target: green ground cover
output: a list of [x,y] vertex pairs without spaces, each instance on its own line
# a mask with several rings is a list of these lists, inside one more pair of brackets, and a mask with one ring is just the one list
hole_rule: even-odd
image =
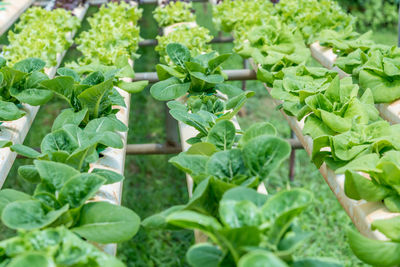
[[[314,193],[314,202],[300,218],[297,223],[303,229],[314,233],[311,239],[299,250],[298,255],[311,256],[333,257],[342,261],[348,266],[365,266],[352,253],[347,243],[344,228],[353,227],[351,221],[334,196],[318,171],[310,161],[304,150],[298,150],[296,154],[295,182],[290,182],[288,178],[288,162],[284,163],[278,172],[266,182],[268,190],[273,192],[292,187],[305,187]],[[185,203],[188,198],[185,175],[167,162],[171,156],[161,155],[151,155],[149,156],[127,156],[126,161],[123,204],[134,210],[143,218],[176,204]],[[168,232],[164,231],[148,231],[140,230],[135,238],[119,245],[118,256],[130,266],[161,266],[166,267],[187,266],[184,255],[189,246],[194,240],[193,233],[189,231]],[[165,141],[164,124],[164,104],[152,98],[147,88],[144,92],[132,96],[128,142],[137,144],[156,142],[161,143]],[[282,137],[290,137],[290,129],[280,112],[276,110],[270,98],[260,82],[248,81],[247,89],[255,91],[256,95],[246,104],[245,111],[238,120],[244,130],[254,122],[267,121],[275,125]],[[42,106],[25,141],[26,145],[38,147],[43,137],[49,132],[54,119],[64,107],[63,102],[56,99]],[[135,72],[154,71],[159,56],[154,52],[154,47],[143,47],[137,52],[143,56],[135,62]],[[140,22],[141,36],[145,39],[153,38],[159,33],[152,15],[153,5],[145,5],[143,18]],[[17,174],[17,167],[29,163],[29,160],[17,159],[6,181],[5,188],[16,188],[28,191],[33,188],[25,188],[28,183],[22,183]],[[211,8],[202,4],[195,4],[198,23],[210,29],[213,35],[217,34],[210,19],[211,15]],[[374,34],[375,41],[387,44],[396,44],[397,40],[396,29],[386,29]],[[224,65],[226,69],[242,68],[242,62],[239,56],[235,55]],[[214,44],[213,48],[221,52],[230,52],[233,44]],[[70,49],[64,62],[73,60],[80,56],[76,50]],[[8,236],[13,232],[0,225],[0,240]],[[85,20],[80,31],[88,29],[88,24]],[[7,43],[5,35],[0,38],[0,43]],[[90,8],[88,15],[96,11],[96,8]]]

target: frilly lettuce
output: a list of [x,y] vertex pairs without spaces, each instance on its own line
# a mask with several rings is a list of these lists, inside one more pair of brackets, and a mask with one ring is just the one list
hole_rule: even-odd
[[160,60],[162,63],[171,64],[172,62],[167,54],[166,49],[167,45],[171,43],[179,43],[187,47],[190,51],[191,56],[194,57],[199,55],[203,53],[212,52],[211,46],[207,44],[212,40],[212,36],[210,35],[209,30],[201,26],[197,26],[194,28],[184,24],[178,26],[174,28],[172,32],[165,36],[157,36],[158,44],[155,49],[160,55]]
[[170,2],[164,6],[159,6],[153,11],[154,17],[157,22],[159,27],[165,27],[171,25],[175,23],[184,22],[190,22],[195,21],[196,17],[191,11],[192,7],[192,3],[187,3],[180,1]]
[[306,43],[309,44],[316,41],[319,32],[325,29],[331,29],[339,31],[355,24],[355,18],[345,12],[336,1],[328,0],[304,0],[300,1],[296,0],[286,0],[280,2],[274,6],[277,15],[282,18],[283,22],[292,27],[300,30]]
[[268,18],[271,14],[273,8],[273,4],[269,1],[259,1],[237,0],[233,1],[229,0],[225,0],[218,4],[213,6],[213,21],[217,28],[223,31],[228,32],[237,31],[246,32],[245,28],[252,27],[255,25],[262,25],[262,21]]
[[331,29],[338,30],[343,29],[354,24],[354,18],[345,13],[335,1],[327,0],[317,1],[319,0],[303,0],[305,1],[291,0],[281,1],[274,6],[270,1],[255,1],[241,0],[237,1],[225,0],[213,8],[214,16],[213,20],[217,28],[227,32],[236,31],[243,33],[247,32],[245,28],[248,30],[255,25],[265,25],[270,16],[279,16],[282,22],[286,24],[293,30],[298,29],[302,35],[308,45],[315,40],[318,33],[325,29]]
[[91,29],[85,32],[82,32],[76,42],[78,45],[78,50],[82,52],[83,56],[80,60],[80,63],[90,64],[94,62],[106,65],[112,65],[116,64],[117,59],[123,57],[133,59],[139,57],[136,53],[140,39],[139,34],[139,28],[136,23],[141,16],[142,10],[134,6],[121,1],[121,3],[110,3],[103,5],[97,13],[92,17],[88,19]]
[[52,11],[48,11],[39,7],[32,7],[25,12],[21,17],[20,21],[16,25],[14,30],[9,32],[8,37],[10,44],[4,48],[4,56],[13,64],[28,57],[34,57],[39,58],[45,61],[48,67],[57,66],[57,55],[65,50],[73,43],[67,39],[69,33],[77,29],[79,25],[79,18],[72,16],[71,12],[63,9],[56,9]]

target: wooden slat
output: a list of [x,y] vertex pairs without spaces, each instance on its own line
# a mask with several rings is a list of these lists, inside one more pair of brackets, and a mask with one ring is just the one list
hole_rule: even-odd
[[[319,170],[332,191],[359,231],[367,237],[382,240],[387,240],[387,238],[377,230],[373,231],[371,229],[371,224],[374,220],[391,218],[400,215],[397,213],[390,213],[387,209],[381,202],[368,202],[364,200],[358,200],[360,201],[353,200],[347,197],[344,191],[344,175],[336,175],[333,170],[327,167],[325,163],[324,163]],[[281,109],[281,112],[287,121],[289,125],[298,138],[309,155],[312,153],[313,142],[310,136],[304,136],[302,132],[304,125],[304,120],[299,122],[296,118],[289,116]],[[279,106],[282,102],[278,100],[274,99],[275,106]],[[255,63],[251,59],[251,64],[256,71],[257,69]],[[272,89],[264,84],[265,87],[270,93]]]
[[11,26],[20,16],[34,1],[35,0],[6,0],[2,2],[5,3],[5,10],[1,11],[0,12],[0,35],[1,35],[7,31]]
[[[38,111],[40,107],[38,106],[31,106],[23,103],[23,109],[26,113],[26,115],[20,119],[3,123],[0,127],[1,128],[0,135],[0,140],[7,140],[11,141],[15,144],[22,144],[29,130]],[[2,148],[0,151],[0,189],[4,183],[7,176],[15,160],[17,153],[13,152],[8,148]],[[46,74],[50,77],[54,77],[56,71],[64,56],[66,52],[65,51],[57,56],[57,66],[45,69]],[[85,7],[79,7],[72,12],[81,20],[82,20],[87,10],[88,5],[83,6]],[[69,37],[71,41],[75,33],[71,33]]]

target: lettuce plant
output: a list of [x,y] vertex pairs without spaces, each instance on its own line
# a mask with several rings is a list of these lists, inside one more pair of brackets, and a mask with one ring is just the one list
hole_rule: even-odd
[[[272,76],[281,70],[288,67],[295,66],[306,63],[310,57],[310,51],[305,45],[301,36],[297,31],[293,33],[283,24],[282,24],[277,20],[271,20],[270,24],[265,26],[255,27],[249,35],[248,42],[244,43],[243,47],[236,48],[239,54],[245,57],[252,57],[256,63],[260,64],[258,78],[267,83],[267,85],[272,86]],[[277,33],[277,28],[280,29]]]
[[196,17],[191,11],[192,7],[192,3],[188,3],[180,1],[170,2],[164,6],[159,6],[153,11],[154,19],[156,20],[159,27],[165,27],[176,23],[183,22],[190,22],[195,21]]
[[313,95],[306,98],[305,102],[307,106],[313,113],[306,118],[303,133],[307,134],[314,138],[324,135],[334,135],[338,133],[344,133],[350,130],[353,124],[364,125],[380,120],[379,113],[374,104],[374,100],[370,90],[365,91],[361,98],[358,98],[359,87],[352,83],[352,78],[345,78],[340,81],[337,75],[332,81],[324,92]]
[[74,112],[70,108],[62,112],[56,119],[52,128],[52,132],[46,135],[41,143],[41,152],[20,144],[11,145],[12,150],[26,157],[36,159],[49,160],[64,163],[80,171],[87,171],[90,163],[96,162],[99,157],[99,152],[103,150],[107,147],[122,148],[123,144],[121,137],[117,132],[120,131],[127,131],[127,127],[112,115],[92,120],[83,128],[79,127],[84,118],[88,116],[88,110],[85,109],[79,112]]
[[82,120],[86,125],[90,120],[114,114],[119,111],[113,107],[118,106],[125,107],[124,99],[114,87],[117,86],[129,92],[140,92],[147,85],[147,81],[143,82],[130,83],[122,81],[118,78],[134,74],[132,68],[128,65],[121,66],[121,69],[114,67],[109,67],[101,65],[87,65],[76,69],[77,71],[67,68],[60,68],[57,72],[59,76],[47,81],[43,81],[41,85],[67,101],[69,105],[73,108],[75,112],[81,111],[87,109],[89,115]]
[[[211,180],[205,180],[195,191],[192,198],[187,205],[173,207],[161,213],[148,218],[143,221],[143,226],[150,228],[157,227],[174,227],[199,230],[208,236],[209,242],[192,246],[187,253],[187,260],[191,266],[200,266],[206,264],[210,266],[256,266],[260,265],[275,266],[304,266],[300,264],[320,264],[317,266],[342,266],[336,262],[310,259],[300,261],[294,260],[293,253],[310,235],[300,232],[293,223],[294,219],[312,202],[312,194],[305,190],[297,189],[282,191],[270,197],[258,193],[254,190],[239,186],[234,188],[222,184],[218,184]],[[200,200],[212,198],[216,203],[212,206],[205,206]]]
[[225,120],[230,120],[238,113],[249,97],[253,96],[255,92],[249,91],[244,92],[240,89],[232,86],[226,86],[226,84],[222,84],[216,87],[219,92],[227,92],[226,88],[233,88],[240,91],[232,96],[227,100],[223,100],[216,95],[197,95],[188,97],[186,105],[178,101],[169,101],[167,104],[170,109],[170,113],[175,119],[193,127],[200,132],[196,137],[188,140],[188,143],[195,144],[193,143],[201,142],[208,134],[211,129],[219,122]]
[[57,9],[50,11],[37,7],[32,7],[25,12],[20,18],[13,31],[9,31],[8,38],[10,44],[3,49],[5,57],[13,64],[29,57],[39,58],[45,61],[48,67],[57,66],[57,56],[70,46],[71,42],[68,38],[68,34],[78,29],[80,23],[77,17],[72,16],[71,12],[63,9]]
[[0,57],[0,121],[8,121],[15,120],[25,115],[25,112],[20,109],[22,103],[26,103],[35,106],[44,104],[52,98],[53,94],[41,85],[41,82],[48,80],[48,76],[42,72],[46,63],[40,59],[34,58],[28,58],[16,63],[11,67],[6,66],[6,60]]
[[170,159],[171,163],[181,170],[192,176],[197,185],[207,177],[213,177],[222,181],[232,184],[254,187],[256,186],[280,166],[283,161],[289,157],[291,149],[290,145],[279,137],[276,137],[276,131],[274,127],[267,123],[263,123],[255,124],[245,131],[238,141],[235,127],[231,121],[223,120],[216,123],[210,130],[207,136],[201,139],[201,142],[195,143],[187,152],[183,152],[176,156]]
[[170,43],[180,43],[186,46],[190,50],[190,54],[194,57],[204,53],[211,52],[211,46],[207,44],[212,40],[212,36],[209,34],[209,30],[203,27],[197,26],[193,28],[191,26],[184,24],[174,27],[173,31],[167,35],[163,36],[157,36],[158,44],[155,49],[160,55],[160,61],[164,64],[172,65],[173,61],[168,55],[166,48]]
[[326,0],[305,0],[301,1],[293,0],[288,0],[286,1],[282,1],[274,6],[276,14],[282,18],[283,22],[300,30],[306,43],[310,44],[316,40],[320,32],[326,29],[333,29],[337,31],[343,30],[354,25],[355,21],[355,18],[345,12],[336,1]]
[[219,4],[213,7],[213,21],[217,28],[227,32],[232,32],[236,37],[240,39],[242,34],[248,35],[252,28],[256,26],[263,26],[267,25],[271,16],[278,16],[282,22],[288,25],[291,30],[298,29],[306,43],[309,44],[317,39],[318,33],[325,29],[343,30],[347,27],[354,25],[354,18],[345,13],[335,1],[327,0],[320,1],[316,0],[307,0],[303,1],[291,0],[281,1],[274,5],[269,1],[224,0]]
[[[398,184],[395,177],[397,177],[400,172],[400,151],[391,150],[384,153],[382,157],[377,153],[365,154],[357,158],[338,170],[337,173],[345,173],[345,189],[346,195],[350,198],[358,200],[363,199],[373,202],[379,201],[383,201],[386,207],[392,212],[400,212],[400,193]],[[362,172],[368,175],[369,179],[368,179],[358,172]]]
[[42,230],[38,230],[26,232],[19,232],[17,236],[1,241],[0,246],[2,266],[6,267],[19,266],[44,267],[56,266],[75,267],[81,266],[100,267],[124,267],[125,265],[116,258],[101,251],[93,245],[81,239],[80,237],[63,227],[58,227]]
[[217,28],[223,31],[228,32],[236,31],[245,32],[250,28],[256,25],[261,25],[263,20],[267,18],[271,15],[270,11],[274,8],[270,1],[259,1],[237,0],[233,1],[229,0],[225,0],[217,5],[213,5],[213,22]]
[[63,225],[88,240],[100,243],[113,243],[128,240],[138,231],[140,219],[134,212],[126,208],[106,202],[88,202],[89,199],[93,198],[102,185],[111,182],[107,179],[108,175],[103,172],[81,173],[74,168],[62,163],[42,160],[35,160],[34,165],[35,169],[31,169],[29,179],[37,185],[32,195],[10,189],[0,190],[0,210],[2,223],[13,230],[35,230]]
[[271,96],[275,98],[283,101],[282,108],[288,115],[293,116],[300,120],[311,111],[310,107],[306,104],[305,100],[310,96],[325,92],[334,78],[338,75],[336,72],[325,69],[327,68],[309,67],[301,64],[300,66],[285,68],[273,76],[270,77],[269,83],[273,83],[273,86],[271,90]]
[[400,65],[400,49],[396,47],[393,47],[384,51],[377,49],[370,51],[367,56],[367,59],[359,74],[359,82],[361,87],[365,89],[370,88],[373,94],[376,103],[386,103],[391,102],[400,98],[400,73],[399,69]]
[[176,43],[169,43],[166,48],[166,52],[175,66],[169,66],[161,64],[157,65],[157,72],[158,76],[161,81],[153,85],[150,90],[152,96],[158,100],[172,100],[181,97],[188,93],[194,95],[216,93],[216,86],[223,83],[225,79],[221,72],[220,65],[230,57],[230,54],[217,55],[215,52],[199,55],[195,57],[191,54],[190,49],[182,44]]
[[123,57],[127,59],[134,59],[138,57],[136,53],[140,39],[139,34],[139,29],[136,22],[141,18],[142,10],[133,5],[121,1],[120,3],[110,3],[103,5],[95,15],[88,19],[91,29],[81,33],[79,37],[75,41],[78,45],[78,50],[82,52],[83,56],[80,60],[80,63],[88,64],[91,63],[98,63],[110,66],[116,64],[118,58]]
[[[353,124],[352,128],[349,131],[333,136],[324,135],[314,139],[313,146],[313,151],[312,158],[318,168],[324,160],[332,169],[336,169],[345,165],[355,159],[365,154],[376,153],[381,156],[386,152],[393,149],[398,151],[400,148],[399,144],[400,140],[399,129],[400,125],[391,125],[385,121],[378,121],[367,125]],[[325,149],[329,146],[330,150]]]

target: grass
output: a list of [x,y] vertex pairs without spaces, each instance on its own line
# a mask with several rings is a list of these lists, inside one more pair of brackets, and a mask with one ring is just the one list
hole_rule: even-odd
[[[296,151],[295,179],[293,183],[288,180],[288,162],[284,163],[278,171],[266,182],[269,192],[273,193],[285,188],[302,187],[314,192],[314,202],[301,216],[296,224],[304,230],[313,233],[312,238],[297,251],[296,257],[332,257],[340,260],[347,266],[365,266],[352,253],[348,245],[345,230],[353,225],[322,177],[303,150]],[[126,160],[123,205],[133,209],[143,218],[166,209],[172,205],[185,203],[188,198],[184,174],[168,163],[168,159],[173,155],[128,156]],[[189,266],[185,260],[185,253],[194,240],[193,233],[189,231],[146,231],[142,229],[133,239],[119,245],[118,256],[131,267],[160,266],[166,267]],[[151,98],[148,88],[144,92],[132,96],[128,143],[161,143],[165,141],[164,122],[164,104]],[[276,126],[281,137],[288,138],[290,134],[290,129],[284,118],[276,108],[260,82],[249,81],[246,88],[256,92],[256,96],[249,100],[239,121],[241,128],[246,129],[254,122],[267,121]],[[61,100],[55,98],[52,102],[42,106],[25,141],[26,145],[37,147],[45,135],[49,132],[54,119],[65,105]],[[152,47],[141,47],[138,52],[143,56],[135,62],[135,72],[152,71],[159,58]],[[144,5],[143,18],[140,23],[142,31],[141,36],[146,39],[153,38],[159,33],[151,13],[155,6],[151,5]],[[18,189],[29,192],[33,189],[17,176],[17,166],[28,164],[29,160],[17,159],[3,187]],[[198,23],[210,29],[213,35],[218,34],[211,22],[209,5],[195,4]],[[394,28],[374,34],[375,41],[387,44],[396,44],[397,37]],[[223,67],[230,69],[242,68],[242,59],[235,54]],[[233,44],[216,44],[212,47],[221,52],[231,52]],[[72,48],[67,54],[64,63],[77,59],[81,54]],[[1,240],[15,233],[0,225]],[[81,31],[90,28],[85,19]],[[0,43],[7,43],[7,39],[2,36]],[[89,14],[96,12],[96,8],[90,8]]]

